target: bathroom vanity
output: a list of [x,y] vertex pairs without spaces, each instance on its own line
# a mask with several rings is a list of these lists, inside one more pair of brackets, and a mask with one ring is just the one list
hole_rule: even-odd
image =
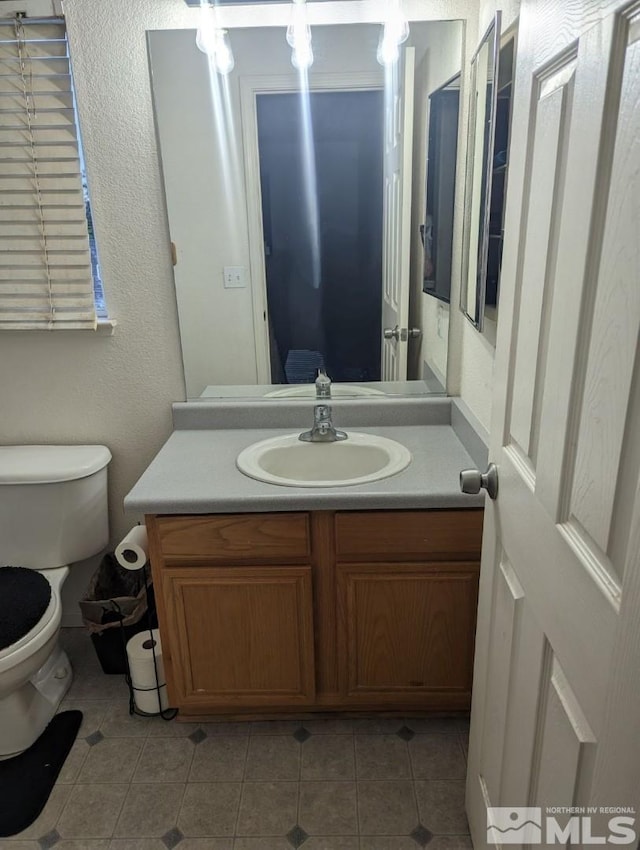
[[[398,440],[412,452],[412,462],[403,472],[381,481],[350,487],[315,488],[281,487],[248,478],[235,467],[238,453],[257,440],[308,422],[310,407],[299,403],[289,408],[297,425],[288,425],[282,407],[254,409],[252,422],[247,409],[236,409],[238,428],[228,428],[230,413],[218,411],[217,428],[204,428],[204,406],[173,410],[178,427],[126,500],[126,507],[145,511],[170,703],[185,717],[263,715],[340,710],[459,711],[470,707],[476,610],[483,515],[481,496],[463,496],[458,489],[458,471],[475,463],[452,428],[450,399],[389,404],[335,406],[335,417],[346,430],[376,408],[370,431]],[[255,429],[256,414],[271,427]]]

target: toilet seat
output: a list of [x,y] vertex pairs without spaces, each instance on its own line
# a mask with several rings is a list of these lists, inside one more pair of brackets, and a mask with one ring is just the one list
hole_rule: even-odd
[[0,571],[0,651],[12,646],[20,640],[40,622],[50,602],[52,591],[51,585],[43,574],[36,570],[18,566],[1,566]]
[[67,573],[69,567],[62,567],[48,571],[51,575],[44,575],[51,586],[51,597],[48,605],[39,621],[24,635],[17,641],[0,651],[0,675],[5,671],[15,666],[33,654],[50,639],[59,627],[61,618],[60,581]]
[[56,607],[56,601],[54,593],[52,592],[51,598],[47,607],[40,620],[23,636],[15,642],[6,647],[0,651],[0,666],[3,659],[30,643],[49,623],[54,618]]

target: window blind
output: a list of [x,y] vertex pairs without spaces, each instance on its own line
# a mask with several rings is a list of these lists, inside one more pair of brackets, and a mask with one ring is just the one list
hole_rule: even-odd
[[0,20],[0,329],[61,329],[96,328],[96,319],[92,270],[78,132],[65,25],[61,19],[33,20],[17,18]]

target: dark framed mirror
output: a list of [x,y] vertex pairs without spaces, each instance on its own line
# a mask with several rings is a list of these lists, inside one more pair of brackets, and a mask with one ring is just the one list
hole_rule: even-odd
[[424,253],[423,276],[423,292],[446,303],[450,302],[451,286],[454,210],[460,87],[461,75],[460,72],[429,95],[429,107],[425,220],[421,230]]
[[478,329],[482,330],[487,287],[493,166],[499,56],[501,13],[497,12],[471,61],[470,95],[465,185],[465,208],[463,238],[463,258],[460,307],[464,314]]

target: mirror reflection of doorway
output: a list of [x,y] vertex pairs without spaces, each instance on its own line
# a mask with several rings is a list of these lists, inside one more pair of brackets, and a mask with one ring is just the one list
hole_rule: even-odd
[[[310,129],[305,130],[300,93],[259,94],[256,98],[272,383],[307,383],[314,380],[319,366],[324,366],[333,381],[380,381],[383,178],[383,130],[384,96],[382,90],[310,92],[309,96]],[[315,168],[315,209],[310,211],[304,180],[309,161]]]

